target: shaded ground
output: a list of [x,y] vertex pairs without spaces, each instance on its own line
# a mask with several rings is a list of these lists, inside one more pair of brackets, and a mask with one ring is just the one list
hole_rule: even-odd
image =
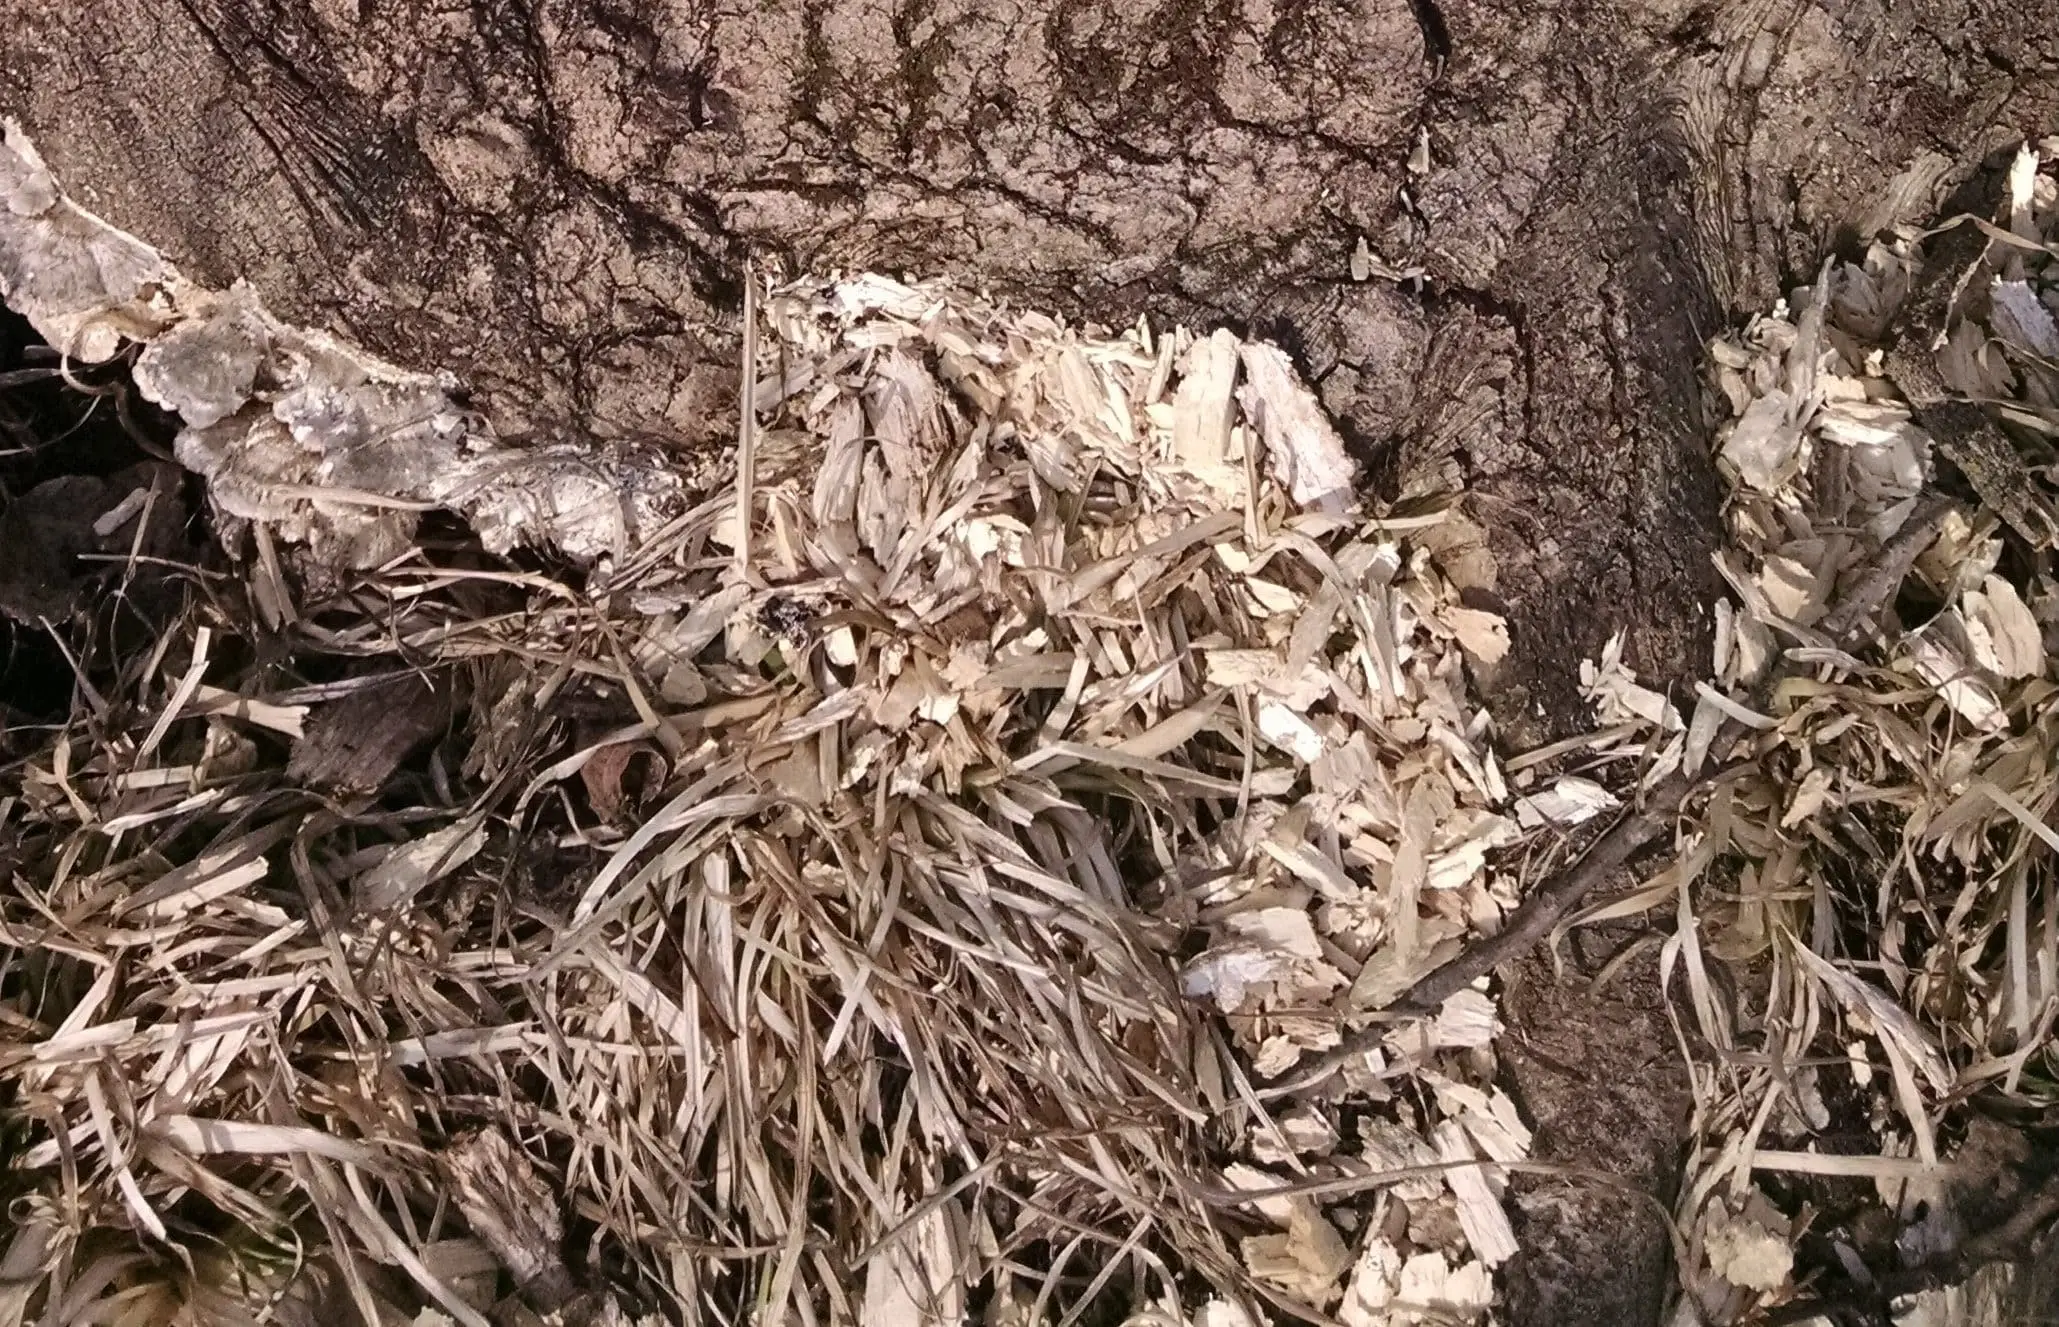
[[[458,371],[504,435],[637,435],[694,453],[732,436],[737,275],[746,256],[795,267],[847,264],[953,272],[1109,322],[1150,313],[1262,329],[1299,355],[1392,496],[1463,481],[1476,493],[1516,636],[1499,699],[1512,744],[1550,734],[1577,713],[1571,663],[1625,624],[1633,664],[1662,681],[1688,675],[1700,656],[1716,500],[1697,379],[1700,345],[1724,319],[1765,304],[1840,238],[1922,215],[1990,149],[2059,130],[2059,3],[1501,3],[1368,0],[978,4],[965,0],[780,0],[736,9],[581,0],[315,0],[302,6],[246,0],[17,0],[0,35],[0,110],[18,117],[79,198],[213,284],[247,277],[281,315],[335,328],[396,360]],[[1588,1188],[1524,1206],[1536,1256],[1520,1322],[1614,1321],[1664,1273],[1659,1231]],[[1554,1044],[1590,1041],[1655,1013],[1571,1004],[1533,983],[1517,1010],[1517,1069],[1541,1119],[1552,1109]],[[1658,1084],[1608,1097],[1623,1114],[1588,1116],[1596,1140],[1672,1116]]]
[[1510,1320],[1533,1323],[1657,1323],[1670,1266],[1662,1211],[1672,1209],[1679,1163],[1678,1151],[1692,1105],[1684,1066],[1660,999],[1655,945],[1594,990],[1589,987],[1610,954],[1635,936],[1613,931],[1604,938],[1587,938],[1598,961],[1582,962],[1576,945],[1563,975],[1540,953],[1509,974],[1503,1009],[1515,1030],[1499,1047],[1507,1077],[1538,1132],[1536,1160],[1627,1180],[1618,1188],[1596,1178],[1525,1177],[1511,1183],[1522,1253],[1506,1272]]
[[[15,725],[44,723],[68,710],[75,670],[65,651],[90,652],[94,641],[147,642],[157,634],[170,599],[158,570],[146,564],[128,576],[121,595],[105,595],[87,584],[125,557],[188,557],[194,552],[188,497],[195,496],[182,470],[168,460],[171,434],[160,412],[132,392],[122,365],[75,368],[68,382],[58,357],[18,315],[0,308],[0,757],[11,753]],[[130,535],[98,533],[93,520],[139,489],[148,493],[164,515],[140,547]],[[160,449],[154,456],[139,438]]]

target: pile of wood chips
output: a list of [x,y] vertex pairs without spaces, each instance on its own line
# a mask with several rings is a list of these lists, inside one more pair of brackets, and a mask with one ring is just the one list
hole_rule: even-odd
[[[1993,1175],[1953,1169],[1940,1133],[1970,1097],[2034,1106],[2059,1101],[2059,893],[2051,870],[2059,792],[2059,588],[2049,547],[2018,536],[1999,511],[1951,483],[1949,459],[1883,371],[1919,270],[1920,233],[1875,242],[1861,264],[1833,264],[1776,310],[1713,347],[1712,368],[1734,416],[1719,440],[1731,544],[1719,564],[1738,601],[1719,605],[1713,676],[1655,770],[1743,757],[1712,789],[1641,902],[1679,909],[1663,965],[1692,1019],[1681,1040],[1694,1066],[1696,1142],[1677,1213],[1689,1245],[1677,1324],[1738,1322],[1798,1296],[1794,1249],[1812,1219],[1795,1197],[1809,1176],[1869,1181],[1903,1233],[1893,1253],[1906,1269],[1952,1251],[1973,1222],[1963,1211]],[[1950,391],[1991,405],[2032,476],[2048,472],[2059,434],[2059,185],[2028,148],[2010,173],[2003,225],[1965,216],[1948,224],[1981,228],[1984,240],[1971,267],[1947,272],[1954,316],[1937,361]],[[1854,638],[1832,639],[1822,630],[1833,603],[1881,565],[1897,535],[1921,521],[1935,524],[1910,572]],[[1851,1228],[1815,1218],[1847,1269],[1879,1257]],[[1753,972],[1764,1001],[1733,1005],[1710,972]],[[1911,1305],[1906,1321],[1943,1321],[1958,1291]],[[2051,507],[2039,480],[2011,499]],[[1872,1141],[1853,1156],[1853,1123]]]
[[[1454,510],[1362,512],[1339,438],[1280,350],[1223,333],[1098,336],[951,289],[862,275],[768,291],[752,324],[754,394],[735,482],[578,583],[421,547],[363,573],[330,565],[303,602],[269,559],[243,591],[211,579],[156,647],[106,673],[0,785],[9,887],[0,902],[0,1068],[15,1222],[0,1259],[0,1323],[232,1323],[617,1321],[648,1313],[708,1322],[938,1324],[1070,1322],[1091,1311],[1226,1325],[1259,1314],[1373,1325],[1482,1319],[1513,1240],[1499,1194],[1530,1137],[1494,1078],[1495,1004],[1473,989],[1319,1083],[1267,1089],[1504,915],[1520,891],[1488,858],[1611,805],[1595,784],[1503,773],[1466,680],[1507,648],[1502,621],[1460,600],[1493,578],[1479,534]],[[425,696],[455,716],[406,733]]]

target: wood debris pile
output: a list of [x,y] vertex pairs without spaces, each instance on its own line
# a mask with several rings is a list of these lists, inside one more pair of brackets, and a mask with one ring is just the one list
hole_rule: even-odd
[[[2059,893],[2052,867],[2059,793],[2059,591],[2049,545],[2035,537],[2059,426],[2059,190],[2029,150],[2017,160],[2000,224],[1960,218],[1982,229],[1969,266],[1925,274],[1917,235],[1874,244],[1861,263],[1834,264],[1779,308],[1713,348],[1713,369],[1734,417],[1719,439],[1719,462],[1732,487],[1722,571],[1738,600],[1720,607],[1713,675],[1660,763],[1708,767],[1741,755],[1741,766],[1716,781],[1680,848],[1645,897],[1676,902],[1681,923],[1664,960],[1693,1019],[1682,1043],[1694,1048],[1698,1140],[1679,1209],[1692,1243],[1678,1322],[1734,1322],[1798,1294],[1794,1248],[1806,1230],[1827,1239],[1862,1291],[1945,1251],[1976,1221],[1949,1170],[1948,1112],[1973,1097],[2051,1104],[2059,1095]],[[1949,391],[1992,408],[2026,473],[2001,510],[1890,377],[1897,334],[1926,275],[1951,287],[1950,321],[1936,363]],[[1885,1264],[1840,1211],[1800,1201],[1810,1177],[1841,1177],[1886,1205],[1905,1231]],[[1897,588],[1846,635],[1831,608],[1883,569]],[[1732,1007],[1711,973],[1757,971],[1766,983],[1765,1007]],[[1898,534],[1915,556],[1912,569],[1894,563]]]
[[97,677],[80,711],[5,770],[0,1083],[14,1159],[16,1226],[0,1257],[0,1322],[319,1322],[344,1302],[368,1322],[614,1321],[647,1309],[711,1322],[929,1324],[1052,1322],[1111,1307],[1175,1314],[1213,1284],[1197,1322],[1325,1312],[1352,1327],[1483,1318],[1495,1265],[1515,1251],[1499,1188],[1530,1138],[1493,1074],[1494,1003],[1470,989],[1323,1082],[1267,1091],[1504,914],[1518,892],[1488,857],[1608,804],[1578,779],[1524,786],[1502,772],[1466,683],[1506,649],[1501,620],[1463,601],[1492,578],[1476,532],[1450,510],[1375,518],[1359,510],[1340,441],[1279,350],[1223,334],[1095,337],[952,291],[860,276],[770,294],[737,482],[573,586],[421,547],[304,602],[272,567],[240,598],[200,593],[158,646]]

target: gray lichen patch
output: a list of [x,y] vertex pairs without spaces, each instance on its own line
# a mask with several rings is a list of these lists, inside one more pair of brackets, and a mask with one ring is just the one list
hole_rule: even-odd
[[53,345],[85,363],[100,363],[114,356],[124,336],[148,335],[169,313],[161,288],[171,269],[154,249],[71,203],[17,125],[7,120],[0,144],[0,276],[0,295]]
[[250,521],[266,522],[283,539],[306,546],[317,566],[340,569],[376,567],[409,549],[422,511],[444,508],[464,516],[490,551],[546,545],[581,563],[620,554],[685,507],[685,483],[655,453],[625,445],[576,442],[517,450],[501,445],[483,419],[461,404],[455,377],[399,369],[327,333],[286,324],[269,313],[255,290],[241,283],[219,292],[188,281],[157,250],[81,208],[66,195],[19,127],[7,121],[0,175],[0,296],[64,353],[88,362],[106,361],[135,342],[134,380],[142,395],[181,417],[176,458],[204,478],[228,537]]

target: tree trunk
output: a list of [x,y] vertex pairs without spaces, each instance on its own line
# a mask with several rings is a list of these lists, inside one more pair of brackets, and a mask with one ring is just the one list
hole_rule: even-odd
[[[453,369],[504,437],[638,436],[704,459],[733,437],[739,278],[746,256],[797,269],[842,265],[950,274],[1105,323],[1147,314],[1259,330],[1298,354],[1390,497],[1464,480],[1496,563],[1516,642],[1496,704],[1515,743],[1561,731],[1581,717],[1572,664],[1625,625],[1632,664],[1661,684],[1702,672],[1718,499],[1700,393],[1701,345],[1726,320],[1767,305],[1841,240],[1925,215],[1992,150],[2059,131],[2059,0],[1014,0],[760,0],[733,8],[647,0],[11,0],[0,33],[0,112],[17,117],[75,197],[212,285],[247,278],[281,317],[333,329],[404,365]],[[1665,1262],[1661,1229],[1561,1191],[1525,1221],[1557,1253],[1515,1273],[1522,1322],[1649,1322]],[[1655,1133],[1647,1182],[1664,1195],[1667,1112],[1633,1108],[1620,1127]],[[1628,1018],[1649,1062],[1672,1055],[1661,1018]]]

